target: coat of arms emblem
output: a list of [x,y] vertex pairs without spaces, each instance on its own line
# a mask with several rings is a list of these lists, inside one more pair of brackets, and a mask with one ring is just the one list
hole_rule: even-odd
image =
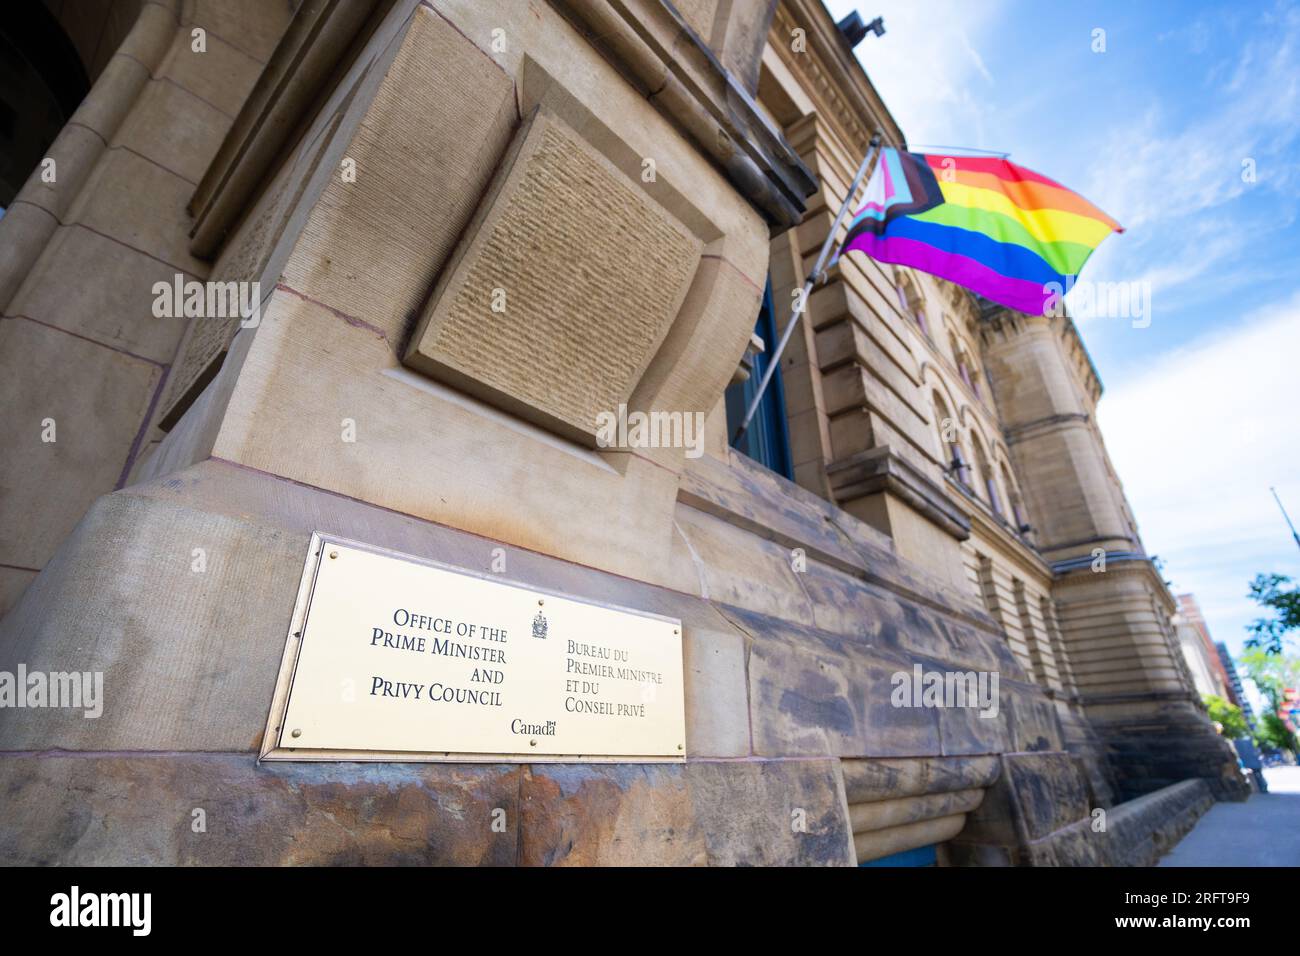
[[532,634],[534,638],[543,639],[547,638],[548,623],[542,612],[539,611],[533,621],[532,628]]

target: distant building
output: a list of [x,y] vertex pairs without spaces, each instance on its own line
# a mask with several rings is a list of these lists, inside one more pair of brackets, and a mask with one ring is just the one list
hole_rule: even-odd
[[1242,710],[1248,724],[1252,730],[1256,727],[1254,712],[1246,696],[1234,663],[1230,653],[1223,642],[1217,642],[1215,646],[1220,660],[1228,676],[1230,686],[1233,692],[1232,699]]
[[1219,696],[1237,703],[1237,699],[1227,672],[1209,635],[1208,628],[1193,594],[1184,594],[1177,597],[1178,610],[1171,621],[1175,628],[1188,669],[1198,693],[1202,696]]
[[1244,693],[1244,698],[1253,712],[1261,715],[1267,713],[1270,707],[1267,697],[1261,692],[1257,684],[1253,679],[1248,677],[1240,679]]

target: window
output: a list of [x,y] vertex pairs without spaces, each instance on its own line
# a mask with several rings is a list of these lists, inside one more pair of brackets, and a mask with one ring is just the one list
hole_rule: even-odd
[[970,469],[960,443],[958,423],[952,415],[942,397],[936,391],[931,398],[935,423],[939,439],[939,447],[944,458],[943,464],[946,471],[951,474],[963,485],[969,487],[970,483]]
[[896,287],[900,308],[903,315],[911,318],[926,336],[930,338],[930,332],[922,298],[915,285],[907,275],[897,273]]
[[1004,462],[1001,467],[1003,486],[1008,497],[1014,525],[1016,531],[1022,534],[1027,525],[1023,505],[1019,493]]
[[728,436],[732,446],[764,466],[790,480],[794,477],[781,372],[778,366],[749,426],[739,443],[734,442],[734,437],[771,361],[779,338],[769,277],[754,332],[764,341],[765,351],[755,355],[751,374],[745,381],[728,387],[725,394]]
[[964,346],[953,331],[949,328],[949,347],[953,362],[962,380],[965,384],[977,398],[982,398],[979,374],[978,368],[970,358]]
[[918,307],[915,311],[914,316],[918,326],[928,338],[930,335],[926,318],[925,313],[923,308]]
[[977,437],[972,434],[972,440],[975,449],[977,469],[986,494],[988,503],[996,515],[1001,516],[1002,512],[994,473],[990,467],[983,446]]

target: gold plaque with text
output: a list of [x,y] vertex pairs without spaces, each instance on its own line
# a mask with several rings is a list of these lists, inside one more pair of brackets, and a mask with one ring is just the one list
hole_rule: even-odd
[[316,534],[312,539],[260,758],[265,759],[320,760],[660,760],[686,757],[681,626],[677,620],[572,598],[338,539]]

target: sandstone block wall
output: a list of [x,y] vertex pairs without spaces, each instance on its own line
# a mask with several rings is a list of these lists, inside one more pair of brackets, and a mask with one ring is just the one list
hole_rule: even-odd
[[[35,170],[0,222],[0,398],[8,409],[0,439],[8,451],[0,465],[0,615],[10,608],[96,497],[123,485],[138,455],[185,329],[182,320],[160,320],[153,315],[153,282],[207,278],[209,264],[189,254],[187,201],[289,20],[291,9],[284,2],[61,3],[58,12],[95,83],[48,153],[56,162],[56,181],[47,184]],[[194,50],[193,30],[204,30],[204,51]],[[55,441],[47,441],[46,420],[53,420]]]

